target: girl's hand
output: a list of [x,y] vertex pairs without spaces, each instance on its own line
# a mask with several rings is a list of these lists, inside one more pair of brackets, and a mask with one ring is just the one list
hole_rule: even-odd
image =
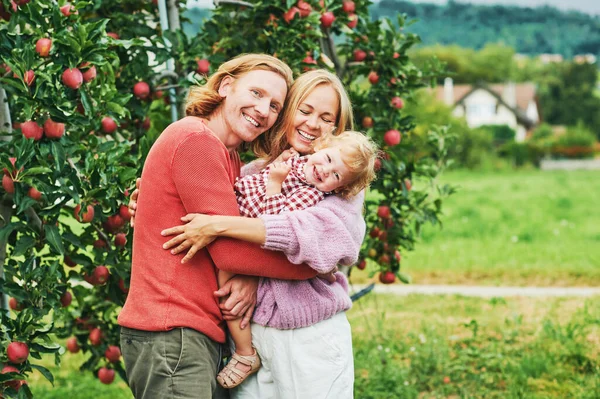
[[129,214],[131,215],[130,224],[133,229],[134,225],[134,222],[137,205],[141,183],[141,178],[137,178],[136,181],[136,189],[132,192],[128,206],[129,210]]
[[268,179],[269,182],[280,184],[285,180],[291,169],[291,167],[289,164],[282,162],[275,162],[270,165]]
[[197,251],[203,248],[215,240],[218,236],[214,226],[214,222],[215,216],[211,216],[200,214],[188,214],[180,219],[186,224],[166,229],[161,232],[161,236],[177,235],[163,245],[163,249],[168,249],[173,248],[170,253],[175,255],[189,248],[188,252],[180,263],[185,263],[191,259],[195,255]]
[[286,162],[292,157],[299,154],[295,149],[291,148],[286,150],[285,150],[272,162],[275,163],[282,162]]

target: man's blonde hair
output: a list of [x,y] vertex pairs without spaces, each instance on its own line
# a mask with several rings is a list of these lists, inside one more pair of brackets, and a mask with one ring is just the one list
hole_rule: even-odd
[[342,83],[336,75],[323,69],[319,69],[307,72],[299,76],[295,81],[288,92],[284,110],[278,123],[268,132],[256,139],[252,144],[252,149],[257,156],[265,159],[270,163],[289,147],[286,133],[294,129],[295,114],[298,110],[300,105],[313,90],[321,85],[326,85],[332,87],[337,96],[338,111],[335,123],[335,128],[333,132],[326,134],[338,134],[344,131],[353,129],[353,113],[351,103],[347,93]]
[[193,86],[190,90],[186,100],[185,109],[186,115],[207,118],[214,113],[223,101],[223,97],[220,96],[218,92],[222,81],[226,76],[230,76],[236,79],[249,72],[256,70],[263,70],[275,72],[285,79],[288,91],[293,82],[293,74],[289,66],[282,61],[272,56],[265,54],[242,54],[222,64],[215,73],[210,76],[206,84],[202,86]]
[[345,198],[352,197],[369,186],[372,181],[376,178],[375,166],[375,162],[378,152],[378,146],[373,140],[361,132],[351,131],[345,131],[337,135],[327,134],[314,141],[314,150],[318,151],[325,148],[337,148],[341,151],[342,160],[349,170],[351,175],[347,182],[341,187],[336,190],[337,194]]

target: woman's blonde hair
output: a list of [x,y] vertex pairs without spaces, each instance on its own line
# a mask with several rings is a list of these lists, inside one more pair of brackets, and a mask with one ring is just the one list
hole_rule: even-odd
[[350,179],[341,187],[335,190],[337,194],[345,198],[352,197],[369,186],[372,181],[376,178],[375,163],[378,153],[378,146],[373,140],[361,132],[351,131],[345,131],[337,135],[326,134],[314,141],[314,150],[318,151],[325,148],[338,148],[341,154],[342,160],[348,168],[350,172]]
[[213,114],[224,100],[218,93],[222,80],[227,76],[231,76],[235,79],[249,72],[256,70],[263,70],[275,72],[285,79],[288,91],[293,82],[293,74],[289,66],[282,61],[272,56],[265,54],[242,54],[222,64],[215,73],[209,77],[207,83],[202,86],[193,86],[190,90],[186,100],[185,111],[187,116],[194,116],[206,118]]
[[332,134],[336,135],[344,131],[353,129],[353,115],[351,103],[348,95],[342,83],[336,75],[328,71],[321,69],[306,72],[299,76],[295,81],[288,92],[284,110],[279,120],[271,130],[260,136],[252,143],[251,148],[258,157],[265,159],[270,163],[286,149],[290,147],[287,138],[287,132],[294,129],[294,123],[295,115],[300,105],[306,98],[317,86],[324,85],[329,85],[336,93],[338,101],[338,110],[335,124],[335,128]]

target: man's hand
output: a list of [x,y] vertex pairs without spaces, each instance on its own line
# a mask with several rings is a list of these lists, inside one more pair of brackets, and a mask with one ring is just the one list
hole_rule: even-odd
[[237,275],[224,284],[219,290],[214,293],[216,297],[221,298],[220,308],[225,320],[234,320],[241,317],[240,328],[243,329],[248,326],[255,308],[257,299],[258,277],[241,275]]
[[135,213],[136,213],[137,203],[139,195],[139,192],[141,184],[141,178],[137,178],[136,181],[136,189],[132,192],[128,206],[129,210],[129,214],[131,215],[130,224],[132,228],[134,227]]

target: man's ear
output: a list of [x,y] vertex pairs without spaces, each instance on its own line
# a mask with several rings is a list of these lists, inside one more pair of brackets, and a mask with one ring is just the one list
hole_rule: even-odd
[[230,93],[233,84],[235,80],[233,77],[228,75],[223,78],[220,84],[218,91],[219,95],[224,98]]

